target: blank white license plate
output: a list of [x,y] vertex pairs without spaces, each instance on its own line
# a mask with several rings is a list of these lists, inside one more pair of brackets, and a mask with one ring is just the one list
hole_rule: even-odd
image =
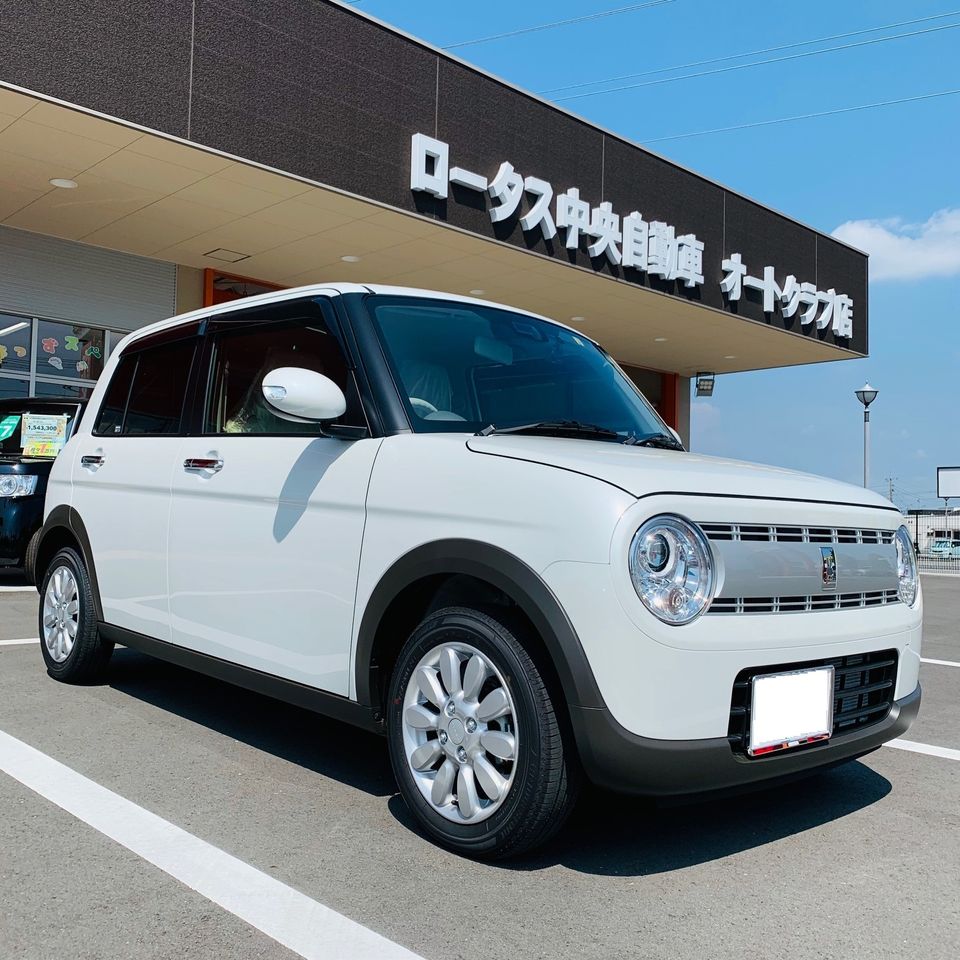
[[749,755],[754,756],[829,738],[832,729],[834,673],[832,666],[753,677],[752,692]]

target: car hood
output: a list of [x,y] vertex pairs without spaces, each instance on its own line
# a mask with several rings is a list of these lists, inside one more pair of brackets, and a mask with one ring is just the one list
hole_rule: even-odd
[[37,475],[43,477],[49,476],[54,462],[52,458],[25,458],[21,456],[16,458],[0,459],[0,474]]
[[610,483],[638,498],[655,493],[693,494],[781,499],[836,503],[889,509],[893,506],[883,497],[861,487],[822,477],[790,470],[686,452],[617,444],[599,441],[517,435],[471,437],[466,444],[473,453],[516,459],[580,473]]

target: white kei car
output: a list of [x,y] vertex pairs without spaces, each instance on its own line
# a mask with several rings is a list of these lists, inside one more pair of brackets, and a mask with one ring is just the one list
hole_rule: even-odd
[[86,682],[102,674],[117,643],[385,734],[400,793],[431,838],[469,856],[513,855],[544,842],[564,822],[583,776],[607,788],[647,795],[689,794],[770,782],[863,755],[906,730],[920,703],[921,596],[913,549],[896,507],[871,491],[818,477],[688,453],[609,356],[585,335],[549,320],[481,301],[400,288],[334,284],[283,291],[188,314],[135,331],[113,352],[80,426],[53,466],[36,563],[43,657],[51,677]]

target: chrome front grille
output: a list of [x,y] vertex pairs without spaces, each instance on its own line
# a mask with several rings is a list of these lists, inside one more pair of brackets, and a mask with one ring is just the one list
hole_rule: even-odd
[[710,540],[723,541],[831,544],[878,544],[889,545],[893,543],[895,531],[854,528],[836,528],[805,526],[705,523],[699,526]]
[[796,596],[754,597],[716,597],[705,613],[709,614],[772,614],[809,612],[826,610],[857,609],[884,605],[899,602],[897,589],[882,591]]

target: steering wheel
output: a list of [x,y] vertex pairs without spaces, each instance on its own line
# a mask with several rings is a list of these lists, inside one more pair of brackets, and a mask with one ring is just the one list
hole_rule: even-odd
[[438,408],[429,402],[419,398],[409,397],[409,402],[417,414],[421,419],[425,419],[429,414],[436,413]]

